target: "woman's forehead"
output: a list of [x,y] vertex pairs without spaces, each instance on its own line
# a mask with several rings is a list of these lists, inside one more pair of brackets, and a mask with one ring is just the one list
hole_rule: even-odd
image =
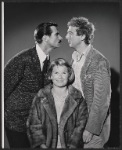
[[53,67],[53,70],[67,70],[67,67],[64,65],[57,65]]

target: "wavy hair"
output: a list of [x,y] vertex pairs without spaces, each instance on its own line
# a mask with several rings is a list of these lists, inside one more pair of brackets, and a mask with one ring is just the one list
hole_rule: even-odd
[[68,22],[67,26],[69,27],[70,26],[77,27],[77,31],[76,29],[77,33],[77,35],[81,36],[79,35],[85,35],[85,40],[84,41],[86,44],[90,44],[92,41],[94,37],[95,25],[94,27],[93,23],[89,22],[89,20],[87,18],[83,17],[74,17]]
[[66,66],[67,67],[69,76],[68,81],[68,85],[73,83],[75,78],[74,72],[72,67],[71,66],[65,59],[61,58],[56,58],[58,59],[53,60],[50,65],[48,69],[48,78],[51,80],[50,78],[52,74],[53,68],[56,66]]

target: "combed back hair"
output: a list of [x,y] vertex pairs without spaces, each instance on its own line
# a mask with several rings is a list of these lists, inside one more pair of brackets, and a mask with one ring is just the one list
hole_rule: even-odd
[[46,23],[42,23],[37,26],[34,32],[34,40],[38,43],[40,44],[42,42],[42,38],[45,34],[46,35],[50,36],[52,32],[51,28],[49,27],[53,26],[57,27],[58,25],[56,23],[48,22]]
[[71,66],[65,59],[61,58],[56,58],[58,59],[53,60],[50,64],[48,71],[48,74],[49,80],[52,74],[53,68],[56,66],[63,66],[67,67],[69,76],[68,80],[68,84],[72,84],[74,81],[75,77],[74,72]]
[[77,35],[81,36],[79,35],[85,35],[86,37],[85,36],[85,41],[83,41],[87,44],[90,44],[92,41],[94,37],[95,25],[94,27],[93,23],[89,22],[89,20],[87,18],[83,17],[74,17],[68,22],[67,26],[68,24],[68,28],[69,26],[76,27],[77,27],[77,31],[76,29],[77,33]]

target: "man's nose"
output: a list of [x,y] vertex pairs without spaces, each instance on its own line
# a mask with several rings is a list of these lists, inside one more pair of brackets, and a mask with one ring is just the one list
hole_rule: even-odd
[[64,37],[60,36],[60,40],[63,40],[63,38]]
[[68,35],[66,34],[65,38],[68,39]]

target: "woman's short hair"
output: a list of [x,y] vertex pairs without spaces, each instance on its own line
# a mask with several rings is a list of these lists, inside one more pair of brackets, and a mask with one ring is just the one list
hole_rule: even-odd
[[73,69],[69,63],[67,63],[69,62],[62,58],[58,58],[54,60],[53,60],[50,65],[48,70],[48,74],[49,80],[52,74],[53,68],[56,66],[66,66],[68,70],[69,76],[68,80],[68,84],[72,84],[74,81],[75,77]]

